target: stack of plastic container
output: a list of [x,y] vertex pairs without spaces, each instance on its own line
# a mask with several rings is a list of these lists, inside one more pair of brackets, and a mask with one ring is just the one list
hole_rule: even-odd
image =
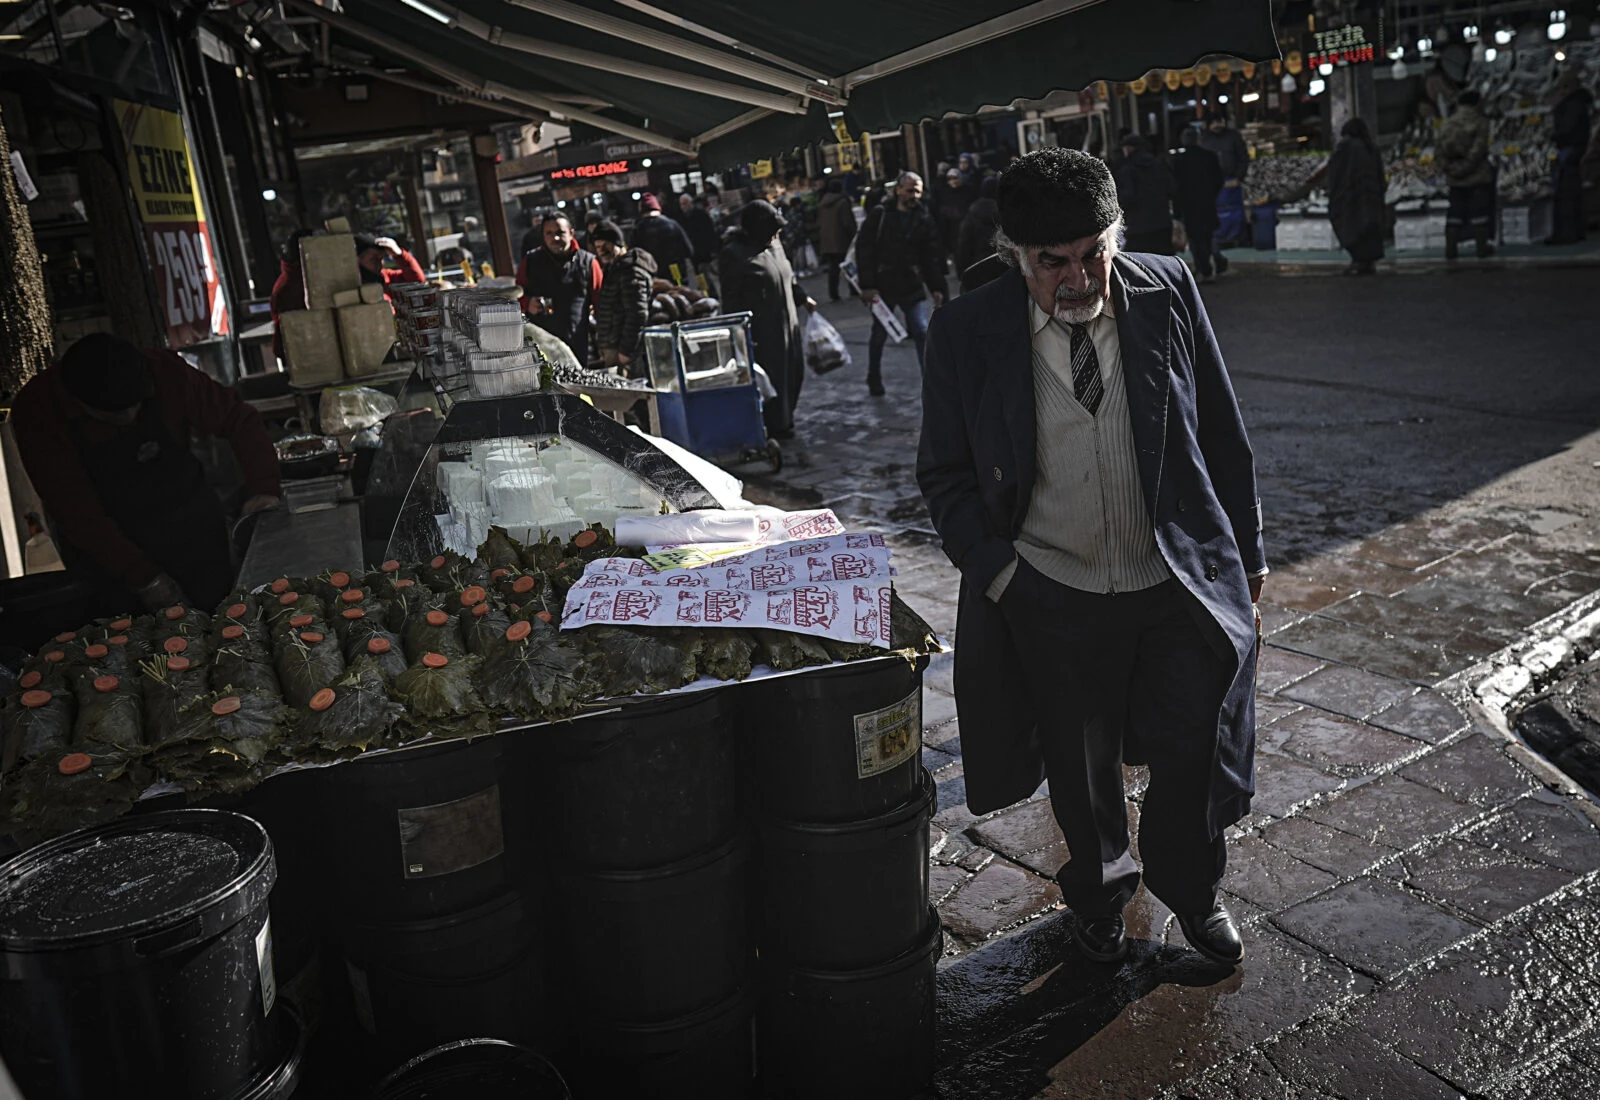
[[425,363],[434,381],[447,390],[465,390],[465,397],[498,398],[533,392],[539,388],[544,359],[535,346],[525,346],[524,323],[519,304],[499,294],[475,288],[441,290],[429,284],[397,284],[392,288],[400,338],[416,361]]

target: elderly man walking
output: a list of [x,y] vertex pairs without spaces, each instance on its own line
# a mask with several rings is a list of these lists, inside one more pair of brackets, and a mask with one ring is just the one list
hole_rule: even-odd
[[962,574],[955,668],[968,806],[982,814],[1027,797],[1047,775],[1052,806],[1072,854],[1056,878],[1076,918],[1075,941],[1089,959],[1114,962],[1127,952],[1122,912],[1140,884],[1140,869],[1131,858],[1122,764],[1145,763],[1151,773],[1138,828],[1145,884],[1175,913],[1189,943],[1212,962],[1232,966],[1244,957],[1239,930],[1217,894],[1226,861],[1224,829],[1247,813],[1253,791],[1255,603],[1265,571],[1252,451],[1196,282],[1176,258],[1119,252],[1121,215],[1111,174],[1099,160],[1074,150],[1046,149],[1015,161],[1000,179],[998,245],[1015,269],[935,312],[928,334],[918,478],[945,551]]

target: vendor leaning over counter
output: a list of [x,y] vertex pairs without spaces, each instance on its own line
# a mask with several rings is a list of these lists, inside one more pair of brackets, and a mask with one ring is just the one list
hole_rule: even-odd
[[244,515],[276,507],[281,495],[276,453],[257,412],[238,396],[167,350],[145,350],[101,332],[76,341],[56,365],[29,380],[13,401],[12,416],[22,461],[50,517],[64,562],[96,587],[95,614],[113,614],[141,606],[151,609],[186,601],[209,608],[225,596],[234,581],[226,514],[189,442],[198,435],[228,440],[244,476]]

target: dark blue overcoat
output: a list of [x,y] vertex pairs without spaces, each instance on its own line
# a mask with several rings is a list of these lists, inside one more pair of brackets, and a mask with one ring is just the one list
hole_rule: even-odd
[[[1050,653],[1018,653],[999,607],[983,596],[992,579],[1011,560],[1036,477],[1036,425],[1028,290],[1015,270],[935,311],[928,332],[918,478],[945,551],[962,575],[955,658],[955,684],[968,806],[976,813],[989,812],[1030,796],[1044,776],[1037,729],[1020,672],[1022,662],[1050,661]],[[1125,253],[1115,257],[1112,291],[1138,466],[1158,546],[1211,642],[1230,667],[1230,684],[1217,718],[1207,817],[1214,834],[1246,814],[1253,791],[1255,628],[1247,576],[1265,568],[1253,456],[1222,357],[1193,278],[1184,263],[1171,257]]]

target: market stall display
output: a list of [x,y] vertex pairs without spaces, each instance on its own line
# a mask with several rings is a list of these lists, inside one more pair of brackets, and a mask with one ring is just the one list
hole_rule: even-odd
[[304,309],[284,312],[278,320],[292,386],[316,388],[346,378],[362,378],[381,374],[395,343],[395,323],[381,283],[363,283],[355,258],[355,238],[346,232],[302,237],[298,244],[306,294]]

